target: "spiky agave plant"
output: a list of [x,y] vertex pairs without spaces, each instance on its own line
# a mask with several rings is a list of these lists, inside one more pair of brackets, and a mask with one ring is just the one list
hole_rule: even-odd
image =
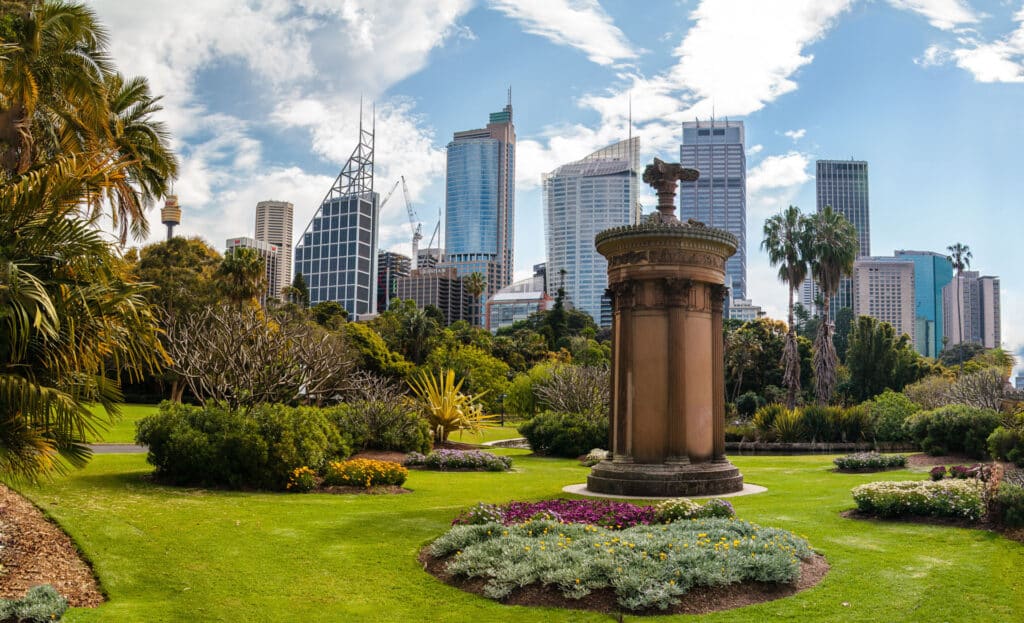
[[484,414],[479,403],[480,399],[486,392],[475,395],[461,393],[462,380],[455,382],[455,370],[443,369],[436,375],[426,371],[410,380],[409,384],[424,409],[437,443],[445,442],[452,431],[463,430],[476,434],[493,425],[494,416]]

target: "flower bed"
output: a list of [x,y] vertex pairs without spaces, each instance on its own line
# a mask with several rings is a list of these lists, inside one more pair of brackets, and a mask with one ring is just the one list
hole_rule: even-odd
[[596,590],[613,589],[619,605],[627,610],[664,609],[675,604],[692,588],[722,586],[748,581],[794,583],[800,578],[801,562],[814,555],[807,541],[781,529],[766,528],[734,519],[715,518],[675,522],[662,526],[636,525],[615,531],[589,524],[560,523],[546,518],[509,526],[497,522],[455,526],[429,546],[429,555],[446,559],[445,570],[456,577],[485,579],[484,595],[498,600],[518,589],[534,584],[556,586],[568,600],[581,599]]
[[880,470],[903,468],[908,463],[905,455],[885,455],[874,452],[861,452],[837,458],[833,461],[837,469],[845,471],[882,471]]
[[683,519],[722,517],[726,518],[734,516],[733,506],[725,500],[713,499],[703,505],[685,498],[679,498],[651,506],[601,500],[582,500],[556,499],[537,502],[510,502],[503,505],[479,504],[462,513],[453,521],[453,525],[477,525],[494,522],[506,525],[516,525],[541,520],[547,520],[569,524],[582,524],[599,526],[609,529],[620,530],[636,526],[670,522]]
[[348,461],[334,462],[329,462],[325,470],[323,484],[327,486],[349,486],[362,487],[385,486],[389,485],[400,486],[405,482],[409,471],[398,463],[368,459],[353,459]]
[[929,516],[979,520],[985,512],[984,494],[985,484],[979,480],[946,480],[935,481],[874,482],[856,487],[851,491],[859,511],[884,517],[915,516]]
[[500,456],[487,452],[476,450],[463,450],[441,449],[425,455],[415,452],[408,454],[404,462],[405,466],[421,466],[427,469],[446,471],[447,470],[483,471],[505,471],[511,468],[512,461],[510,457]]

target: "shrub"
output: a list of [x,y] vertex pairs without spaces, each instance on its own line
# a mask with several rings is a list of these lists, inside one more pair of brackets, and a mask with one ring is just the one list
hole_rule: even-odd
[[755,441],[758,435],[758,429],[751,422],[737,425],[727,425],[724,429],[725,440],[732,442]]
[[983,516],[985,509],[984,494],[986,485],[978,480],[947,480],[927,481],[876,482],[858,486],[851,491],[859,511],[886,517],[895,517],[909,515],[947,517],[977,520]]
[[398,463],[366,459],[352,459],[345,461],[328,463],[324,475],[324,485],[331,486],[347,486],[366,487],[394,485],[399,486],[405,482],[409,471]]
[[615,532],[590,525],[537,521],[520,525],[456,525],[430,545],[429,552],[436,557],[446,557],[445,570],[458,577],[483,579],[485,596],[498,600],[515,590],[533,584],[557,587],[567,599],[578,599],[603,588],[614,591],[619,606],[630,610],[663,609],[675,603],[693,587],[725,586],[748,581],[794,583],[800,576],[801,562],[814,554],[805,540],[783,530],[762,527],[733,519],[714,518],[672,523],[655,530],[641,524]]
[[947,473],[947,470],[945,466],[939,465],[932,468],[929,473],[930,477],[932,481],[938,481],[944,479]]
[[901,442],[909,440],[908,432],[905,427],[906,420],[921,408],[910,400],[905,394],[888,390],[861,405],[866,409],[870,423],[870,429],[876,441],[887,442]]
[[492,504],[481,502],[462,513],[453,521],[453,525],[480,525],[490,523],[503,523],[504,519],[504,514],[500,507]]
[[293,408],[281,405],[258,405],[246,413],[230,410],[221,405],[211,403],[201,407],[164,402],[157,413],[139,421],[136,440],[149,446],[147,460],[155,466],[155,475],[159,480],[174,484],[284,490],[293,471],[304,466],[319,468],[329,459],[346,456],[349,450],[335,428],[326,418],[322,410],[310,407]]
[[802,412],[799,410],[786,410],[775,416],[772,430],[775,438],[781,442],[797,442],[802,441],[805,437],[805,433],[803,425]]
[[442,470],[505,471],[511,467],[512,461],[510,457],[500,456],[487,452],[476,450],[459,450],[441,449],[426,455],[415,453],[408,455],[404,463],[408,466],[422,466],[429,469]]
[[969,407],[962,405],[950,405],[929,411],[919,412],[906,421],[906,426],[910,437],[927,453],[933,455],[944,455],[952,453],[962,453],[973,458],[982,459],[987,456],[987,440],[1000,423],[1000,415],[994,411]]
[[693,518],[701,507],[700,504],[687,498],[677,498],[664,501],[655,506],[655,517],[658,522],[663,523],[670,523],[675,521]]
[[765,400],[755,392],[749,391],[737,397],[735,403],[738,414],[745,419],[750,418],[755,414],[757,410],[765,405]]
[[585,414],[594,419],[607,418],[609,407],[609,368],[605,366],[586,366],[563,364],[552,367],[547,375],[534,383],[534,393],[539,404],[552,411],[578,413]]
[[575,458],[587,453],[590,449],[607,444],[609,436],[609,425],[607,417],[593,418],[583,414],[552,412],[545,412],[537,415],[519,426],[518,431],[525,436],[534,452],[545,455]]
[[841,408],[817,405],[810,405],[803,408],[800,412],[801,427],[800,440],[807,440],[813,442],[830,442],[836,437],[835,426],[842,412]]
[[453,521],[453,525],[481,523],[485,518],[507,525],[516,525],[544,518],[568,524],[585,524],[613,529],[621,529],[639,525],[655,523],[655,507],[603,500],[572,500],[559,498],[537,502],[510,502],[500,506],[479,504],[462,513]]
[[902,455],[885,455],[874,452],[865,452],[852,454],[834,459],[834,463],[839,469],[846,470],[878,470],[902,467],[906,467],[906,457]]
[[439,443],[446,441],[451,432],[465,430],[475,434],[493,425],[494,416],[484,415],[481,405],[477,403],[483,394],[469,395],[461,393],[463,380],[456,382],[454,369],[441,370],[437,378],[427,371],[408,382],[423,407],[425,415],[433,432],[435,441]]
[[932,375],[904,387],[903,392],[909,400],[925,409],[936,409],[950,404],[948,393],[953,382],[940,375]]
[[735,516],[735,512],[733,506],[727,500],[715,498],[708,501],[697,510],[695,517],[700,518],[730,518]]
[[307,492],[313,490],[318,485],[318,478],[316,472],[308,467],[304,466],[293,470],[286,487],[289,491],[300,492]]
[[850,443],[855,443],[871,436],[872,428],[871,416],[866,408],[860,405],[844,408],[836,408],[837,414],[837,420],[833,427],[837,436],[834,441]]
[[994,506],[997,518],[1002,524],[1011,527],[1024,526],[1024,487],[1005,481],[1000,483],[994,497]]
[[976,479],[985,482],[990,481],[992,474],[992,467],[982,464],[975,464],[970,466],[964,465],[955,465],[950,467],[949,472],[951,478],[958,479]]
[[358,380],[353,391],[354,396],[348,402],[326,410],[327,416],[337,427],[354,451],[366,449],[403,452],[430,452],[430,427],[418,406],[410,400],[396,384],[382,377],[368,376]]
[[987,439],[987,445],[989,453],[994,459],[1013,462],[1020,467],[1024,467],[1024,431],[1018,428],[1007,428],[1003,426],[998,426]]
[[0,600],[0,621],[18,623],[48,623],[59,622],[68,607],[68,602],[50,584],[32,587],[23,598],[14,600]]
[[752,422],[758,432],[761,434],[762,438],[766,440],[774,435],[774,424],[779,415],[789,412],[783,404],[773,403],[760,408],[756,411]]

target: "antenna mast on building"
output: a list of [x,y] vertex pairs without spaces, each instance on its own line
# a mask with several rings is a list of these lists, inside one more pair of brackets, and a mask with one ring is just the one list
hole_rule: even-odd
[[375,103],[373,109],[371,127],[368,131],[363,125],[363,103],[361,97],[359,113],[359,142],[347,161],[322,202],[348,195],[368,195],[373,192],[374,147],[375,131]]

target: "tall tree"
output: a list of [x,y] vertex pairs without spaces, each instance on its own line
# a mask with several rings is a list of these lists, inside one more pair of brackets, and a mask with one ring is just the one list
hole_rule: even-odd
[[787,407],[792,410],[796,404],[796,396],[800,389],[800,360],[794,316],[794,294],[806,278],[809,268],[808,257],[810,246],[808,220],[797,207],[791,205],[785,211],[770,218],[765,222],[763,230],[764,236],[760,247],[768,252],[770,264],[779,267],[778,277],[782,282],[787,284],[789,293],[786,342],[782,356],[784,372],[783,382],[787,389]]
[[482,273],[477,272],[473,272],[465,278],[465,286],[467,290],[472,296],[474,301],[473,314],[473,322],[474,326],[481,326],[480,320],[481,316],[480,311],[480,297],[486,291],[487,285],[486,279]]
[[924,376],[929,370],[912,346],[910,339],[906,334],[897,336],[892,325],[867,316],[860,316],[853,325],[849,335],[849,348],[847,356],[847,365],[850,372],[850,389],[853,396],[858,402],[870,399],[888,389],[900,392],[907,385]]
[[265,290],[267,285],[265,262],[256,249],[245,247],[237,247],[226,254],[216,272],[219,286],[225,298],[239,306],[248,301],[254,302],[261,297]]
[[857,229],[842,215],[827,205],[823,210],[810,217],[810,252],[809,256],[812,276],[821,290],[823,302],[822,316],[815,341],[814,366],[816,399],[821,404],[827,404],[833,394],[837,380],[838,358],[832,338],[834,326],[830,317],[831,300],[838,290],[841,278],[852,274],[853,265],[858,249]]
[[[960,342],[968,342],[964,335],[964,326],[962,316],[962,283],[961,278],[964,270],[969,269],[972,256],[972,252],[968,246],[958,242],[947,247],[947,251],[950,253],[949,260],[956,271],[957,278],[955,287],[957,304],[957,319]],[[964,362],[961,359],[961,371]]]
[[[762,345],[753,332],[738,330],[729,335],[726,363],[731,375],[735,378],[732,400],[735,401],[739,395],[743,384],[743,377],[746,370],[752,367],[757,357],[763,350]],[[799,359],[797,365],[797,373],[799,373]]]

